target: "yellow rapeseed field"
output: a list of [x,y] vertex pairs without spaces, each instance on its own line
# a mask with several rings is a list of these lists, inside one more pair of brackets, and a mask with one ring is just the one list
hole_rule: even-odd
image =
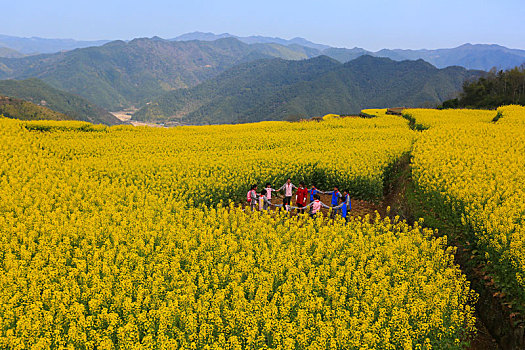
[[470,125],[478,123],[486,123],[491,122],[496,115],[496,111],[486,110],[458,109],[451,110],[447,109],[443,110],[429,109],[404,109],[403,115],[414,122],[422,129],[426,129],[439,126],[440,128],[444,126],[451,128],[462,126],[468,127]]
[[525,144],[525,107],[508,106],[498,109],[501,118],[492,123],[497,111],[415,110],[405,111],[419,122],[436,126],[424,132],[415,144],[413,154],[413,177],[418,187],[433,201],[433,205],[439,215],[464,227],[469,234],[465,239],[475,244],[475,248],[487,264],[488,269],[501,288],[525,305]]
[[279,186],[287,176],[326,187],[336,184],[350,188],[353,197],[375,199],[381,197],[386,168],[410,148],[415,136],[402,117],[384,116],[370,119],[330,117],[323,121],[294,123],[272,122],[254,124],[163,129],[122,126],[107,128],[71,122],[23,122],[0,118],[0,349],[337,349],[463,349],[474,326],[472,304],[475,298],[465,278],[453,263],[452,250],[446,248],[445,238],[435,239],[432,231],[386,219],[333,221],[324,218],[290,217],[283,213],[247,213],[229,200],[241,201],[251,183],[271,182]]

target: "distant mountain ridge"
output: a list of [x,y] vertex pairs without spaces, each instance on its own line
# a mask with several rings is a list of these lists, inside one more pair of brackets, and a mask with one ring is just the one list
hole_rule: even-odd
[[[51,110],[57,113],[53,115],[54,120],[76,120],[87,121],[96,124],[116,125],[122,123],[117,118],[105,110],[80,97],[54,88],[37,79],[32,78],[27,80],[18,81],[14,80],[0,80],[0,94],[15,99],[20,99]],[[38,114],[50,115],[49,112],[42,113],[39,109]],[[24,118],[28,119],[29,115]],[[38,108],[30,108],[35,110]]]
[[140,121],[173,122],[192,124],[208,124],[254,122],[266,120],[289,120],[322,115],[327,113],[344,114],[356,114],[362,109],[398,105],[410,107],[439,104],[457,93],[465,80],[478,77],[483,73],[479,71],[469,71],[460,67],[451,67],[444,69],[439,69],[422,60],[398,62],[387,58],[381,58],[365,55],[344,64],[325,56],[321,56],[301,61],[287,61],[279,59],[266,59],[239,65],[193,88],[177,90],[168,93],[144,107],[133,115],[132,119]]
[[468,43],[458,47],[449,49],[423,50],[382,50],[373,54],[380,57],[388,57],[395,60],[406,59],[414,60],[415,59],[422,59],[440,68],[451,66],[461,66],[470,69],[474,69],[489,70],[494,67],[501,69],[507,69],[522,65],[525,61],[525,50],[515,49],[510,49],[499,45],[479,44],[472,45]]
[[468,43],[454,48],[413,50],[409,49],[383,49],[376,52],[357,47],[353,48],[338,48],[315,43],[302,38],[296,38],[289,40],[277,38],[258,36],[241,37],[226,33],[220,34],[196,32],[181,35],[171,40],[185,41],[190,40],[196,40],[211,41],[223,38],[232,37],[247,43],[277,43],[283,45],[298,45],[318,50],[318,53],[311,53],[311,57],[319,55],[325,55],[336,59],[344,63],[363,55],[367,55],[379,57],[387,57],[396,61],[422,59],[440,68],[445,68],[451,66],[461,66],[468,69],[489,70],[494,67],[501,69],[506,69],[519,66],[525,62],[525,50],[507,48],[503,46],[492,44],[472,44]]
[[100,46],[110,41],[108,40],[82,41],[70,39],[51,39],[35,37],[28,38],[4,35],[0,35],[0,47],[5,47],[13,49],[21,53],[25,54],[48,53],[53,53],[61,51],[94,46]]
[[177,41],[188,41],[193,40],[208,41],[212,41],[225,38],[235,38],[247,44],[266,43],[274,43],[287,46],[290,45],[297,45],[322,50],[330,48],[330,46],[312,42],[300,37],[296,37],[292,39],[284,39],[276,37],[268,37],[257,35],[244,37],[233,35],[228,33],[216,34],[209,32],[197,32],[187,33],[168,40]]
[[[409,49],[384,49],[374,52],[359,47],[351,48],[339,48],[312,42],[306,39],[298,37],[291,39],[284,39],[277,37],[269,37],[257,35],[243,37],[227,33],[218,34],[201,32],[197,31],[180,35],[167,41],[212,41],[229,38],[234,38],[246,44],[276,44],[288,47],[300,47],[309,49],[307,58],[324,55],[334,58],[344,63],[363,55],[368,55],[380,57],[387,57],[397,61],[423,59],[439,68],[457,65],[470,69],[489,70],[494,67],[501,69],[507,69],[519,66],[525,62],[525,50],[507,48],[501,45],[489,44],[465,44],[454,48],[413,50]],[[0,35],[0,47],[13,49],[23,54],[50,53],[103,45],[111,41],[106,40],[84,41],[69,39],[47,39],[35,37],[29,38],[23,38],[4,35]],[[149,40],[165,40],[158,37],[154,37]],[[0,58],[2,56],[0,48]]]

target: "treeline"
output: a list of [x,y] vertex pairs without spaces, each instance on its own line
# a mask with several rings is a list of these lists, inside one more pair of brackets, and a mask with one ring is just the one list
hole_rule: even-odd
[[466,81],[463,86],[463,90],[459,97],[454,99],[448,100],[443,103],[442,108],[496,108],[501,106],[510,104],[525,105],[525,63],[520,66],[506,71],[493,69],[487,74],[475,81]]

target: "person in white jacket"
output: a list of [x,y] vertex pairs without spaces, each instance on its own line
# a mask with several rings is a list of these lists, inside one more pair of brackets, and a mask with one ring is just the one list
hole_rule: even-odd
[[298,188],[292,183],[290,178],[288,178],[287,181],[278,191],[284,191],[283,206],[285,207],[290,205],[293,194],[293,190]]

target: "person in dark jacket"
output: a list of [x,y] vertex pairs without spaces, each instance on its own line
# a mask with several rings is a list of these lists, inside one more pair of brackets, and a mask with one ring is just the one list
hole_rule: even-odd
[[343,191],[343,195],[341,198],[341,203],[337,206],[332,209],[340,211],[340,213],[343,218],[348,222],[349,218],[350,218],[351,204],[351,200],[348,189]]
[[331,205],[334,209],[332,212],[332,219],[338,213],[339,209],[335,209],[339,204],[339,200],[342,196],[340,192],[339,191],[337,186],[334,186],[334,190],[332,191],[322,192],[325,194],[331,194],[332,196],[331,201]]
[[313,202],[315,200],[314,196],[319,193],[323,193],[317,189],[315,185],[311,185],[311,187],[309,191],[308,191],[310,198],[310,202]]

